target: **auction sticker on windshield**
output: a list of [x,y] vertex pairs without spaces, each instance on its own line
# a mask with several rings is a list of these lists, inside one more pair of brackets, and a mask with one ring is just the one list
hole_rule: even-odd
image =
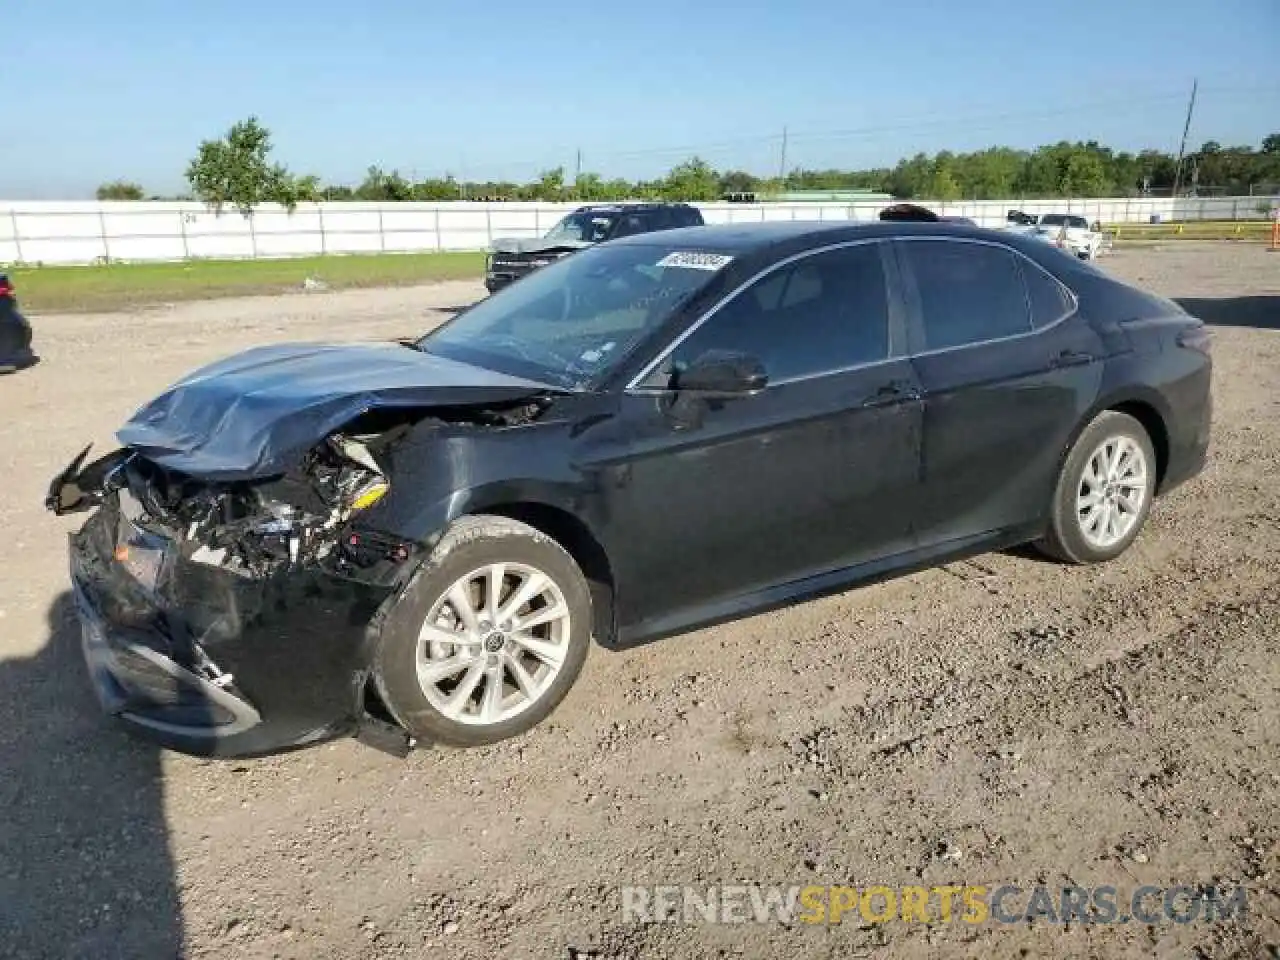
[[656,263],[659,267],[677,267],[710,271],[717,271],[733,261],[733,256],[722,254],[692,251],[675,251],[668,254]]

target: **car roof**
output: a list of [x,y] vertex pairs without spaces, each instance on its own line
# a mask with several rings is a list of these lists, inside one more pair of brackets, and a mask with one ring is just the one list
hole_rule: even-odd
[[637,202],[635,203],[622,203],[588,204],[577,207],[574,212],[618,213],[631,211],[672,207],[688,207],[689,204],[682,202]]
[[743,255],[765,251],[770,248],[783,245],[800,249],[849,240],[910,236],[945,236],[997,239],[1006,244],[1012,239],[1008,231],[993,230],[950,221],[919,222],[909,221],[801,221],[782,220],[754,223],[737,223],[684,227],[651,233],[633,235],[612,241],[613,245],[624,244],[678,247]]

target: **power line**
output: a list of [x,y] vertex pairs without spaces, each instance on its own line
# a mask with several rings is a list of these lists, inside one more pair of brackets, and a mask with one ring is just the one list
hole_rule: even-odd
[[[1007,122],[1054,118],[1091,111],[1132,111],[1157,104],[1181,101],[1185,94],[1180,92],[1086,102],[1049,109],[981,114],[927,114],[888,123],[849,128],[793,132],[786,126],[781,133],[753,135],[718,141],[637,149],[592,152],[598,160],[623,161],[678,155],[701,155],[750,146],[760,148],[779,144],[782,164],[785,168],[787,150],[794,144],[870,137],[882,134],[943,127],[963,126],[972,131],[982,131]],[[491,170],[538,169],[557,165],[550,150],[542,159],[509,160],[485,167]],[[1238,94],[1280,90],[1280,84],[1250,87],[1227,87],[1205,88],[1202,92]],[[581,148],[570,148],[562,153],[576,154],[580,164]]]
[[[1130,97],[1087,102],[1045,110],[962,115],[934,113],[885,124],[870,125],[861,127],[796,133],[788,131],[786,135],[789,143],[815,140],[865,136],[942,125],[964,125],[1034,119],[1051,119],[1068,114],[1107,109],[1125,109],[1157,103],[1181,101],[1185,93],[1170,92],[1142,97]],[[738,146],[771,144],[781,142],[783,134],[761,134],[722,141],[629,150],[604,151],[593,155],[610,159],[635,159],[672,154],[707,152]],[[1243,88],[1214,88],[1213,93],[1238,93],[1280,90],[1280,85],[1268,85],[1263,87]]]

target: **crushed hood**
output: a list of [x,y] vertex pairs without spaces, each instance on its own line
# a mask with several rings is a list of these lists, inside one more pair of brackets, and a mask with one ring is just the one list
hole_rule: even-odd
[[493,241],[493,251],[502,253],[525,254],[560,252],[570,252],[591,246],[591,242],[585,241],[549,240],[542,238],[500,238]]
[[546,385],[389,344],[293,344],[255,348],[197,370],[142,407],[117,434],[119,441],[165,468],[212,481],[231,481],[284,473],[303,453],[361,414],[377,408],[424,408],[512,402],[556,389]]

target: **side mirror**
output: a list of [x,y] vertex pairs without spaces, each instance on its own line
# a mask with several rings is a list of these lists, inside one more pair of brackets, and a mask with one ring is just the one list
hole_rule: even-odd
[[704,397],[725,399],[752,394],[764,389],[768,382],[768,376],[761,362],[753,356],[726,351],[709,351],[700,356],[687,367],[673,376],[671,385],[674,390],[684,393],[693,393]]

